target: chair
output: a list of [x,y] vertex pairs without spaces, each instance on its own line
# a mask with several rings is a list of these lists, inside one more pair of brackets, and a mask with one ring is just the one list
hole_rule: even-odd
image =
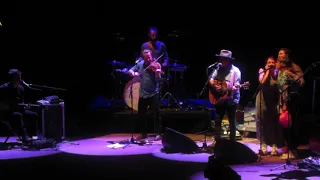
[[11,126],[7,121],[1,120],[0,122],[5,125],[6,125],[6,127],[10,130],[12,134],[8,135],[7,136],[4,142],[0,142],[0,149],[3,150],[8,150],[13,148],[11,147],[18,146],[22,146],[22,143],[15,142],[11,143],[8,143],[9,138],[13,135],[17,136],[20,141],[22,141],[22,138],[15,132]]

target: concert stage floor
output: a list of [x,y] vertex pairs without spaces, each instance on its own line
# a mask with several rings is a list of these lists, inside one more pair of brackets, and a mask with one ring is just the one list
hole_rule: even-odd
[[[62,177],[82,178],[89,177],[105,178],[110,179],[147,179],[204,180],[203,171],[205,169],[208,159],[211,154],[203,153],[187,155],[178,153],[174,154],[166,154],[159,151],[162,148],[161,141],[154,142],[150,145],[141,146],[132,144],[123,149],[122,147],[116,148],[111,147],[111,140],[116,142],[130,138],[132,134],[110,134],[93,138],[77,140],[71,142],[60,143],[57,149],[53,150],[49,149],[38,151],[27,152],[19,150],[0,151],[0,163],[1,167],[0,171],[12,177],[18,177],[38,179],[42,179],[50,176],[51,178]],[[304,177],[310,179],[320,179],[319,177],[307,177],[310,176],[315,176],[315,174],[304,170],[296,170],[292,168],[282,169],[271,171],[269,170],[285,162],[278,157],[266,156],[259,162],[249,164],[229,166],[235,171],[244,179],[274,179],[282,173],[290,175],[296,179],[301,179]],[[246,138],[239,142],[244,144],[254,151],[258,152],[259,146],[257,139]],[[201,146],[204,136],[203,135],[185,134]],[[300,151],[303,156],[307,151],[307,147],[299,147]],[[208,138],[208,144],[212,143],[211,138]],[[10,139],[15,141],[15,138]],[[294,163],[300,160],[295,160]]]

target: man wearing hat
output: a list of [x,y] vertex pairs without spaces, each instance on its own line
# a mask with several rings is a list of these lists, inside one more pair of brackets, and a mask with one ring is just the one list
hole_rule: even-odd
[[[236,132],[236,120],[235,122],[236,107],[240,100],[240,91],[239,87],[241,80],[241,73],[239,69],[233,63],[235,59],[232,56],[232,52],[224,49],[220,51],[220,54],[215,54],[219,59],[219,63],[215,68],[213,72],[209,77],[210,93],[215,91],[216,92],[227,92],[227,97],[225,98],[216,99],[216,101],[211,101],[215,106],[216,113],[215,124],[216,138],[221,138],[221,125],[223,117],[227,112],[229,122],[230,130],[230,140],[235,140]],[[223,81],[224,85],[222,83]]]

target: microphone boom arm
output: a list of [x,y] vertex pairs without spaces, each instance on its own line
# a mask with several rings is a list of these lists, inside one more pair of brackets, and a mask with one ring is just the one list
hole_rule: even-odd
[[32,86],[38,88],[49,89],[61,91],[68,91],[66,89],[53,87],[48,86],[44,85],[29,84],[29,86]]

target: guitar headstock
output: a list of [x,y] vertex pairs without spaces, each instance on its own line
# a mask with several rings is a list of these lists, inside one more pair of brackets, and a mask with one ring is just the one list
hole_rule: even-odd
[[249,89],[250,85],[250,83],[251,82],[248,81],[244,82],[242,85],[241,83],[241,87],[245,89]]

